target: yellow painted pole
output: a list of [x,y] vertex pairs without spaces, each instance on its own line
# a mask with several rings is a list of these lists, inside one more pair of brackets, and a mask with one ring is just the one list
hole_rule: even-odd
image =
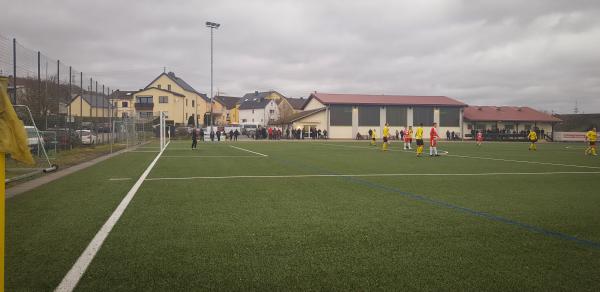
[[[5,244],[5,180],[5,153],[0,152],[0,214],[0,292],[4,292],[4,278],[5,256],[4,252]],[[0,88],[8,89],[8,82],[7,78],[0,78],[1,85]]]
[[1,179],[0,186],[0,292],[4,292],[4,255],[5,233],[5,153],[0,152],[0,181]]

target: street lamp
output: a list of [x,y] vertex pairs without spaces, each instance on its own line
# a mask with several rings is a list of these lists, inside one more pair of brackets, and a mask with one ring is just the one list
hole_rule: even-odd
[[207,20],[206,25],[209,29],[210,27],[211,35],[211,85],[210,106],[210,116],[209,114],[210,129],[211,133],[213,130],[213,121],[212,117],[213,109],[213,33],[214,29],[218,29],[220,26],[220,24],[213,22],[208,22]]

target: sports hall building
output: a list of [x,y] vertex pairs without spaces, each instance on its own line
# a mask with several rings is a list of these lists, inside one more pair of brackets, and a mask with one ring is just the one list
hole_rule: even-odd
[[345,94],[323,93],[315,93],[309,96],[304,107],[304,112],[293,115],[278,124],[286,127],[299,128],[306,132],[310,129],[327,130],[329,138],[336,139],[354,139],[358,134],[366,135],[369,129],[375,129],[379,138],[385,124],[389,123],[392,136],[396,132],[410,126],[416,126],[422,123],[424,127],[430,127],[437,121],[440,133],[444,133],[448,130],[463,135],[463,112],[467,105],[457,100],[444,96],[420,96],[386,95]]

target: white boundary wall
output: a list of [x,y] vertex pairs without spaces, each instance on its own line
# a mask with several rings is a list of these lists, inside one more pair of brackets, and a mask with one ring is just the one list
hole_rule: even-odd
[[554,141],[565,142],[581,142],[585,141],[585,138],[586,132],[554,132]]

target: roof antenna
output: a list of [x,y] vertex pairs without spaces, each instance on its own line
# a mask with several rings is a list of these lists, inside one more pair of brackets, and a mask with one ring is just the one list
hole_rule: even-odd
[[579,113],[578,105],[578,101],[576,100],[575,102],[574,113],[577,114]]
[[166,73],[166,67],[167,66],[163,67],[163,73]]

